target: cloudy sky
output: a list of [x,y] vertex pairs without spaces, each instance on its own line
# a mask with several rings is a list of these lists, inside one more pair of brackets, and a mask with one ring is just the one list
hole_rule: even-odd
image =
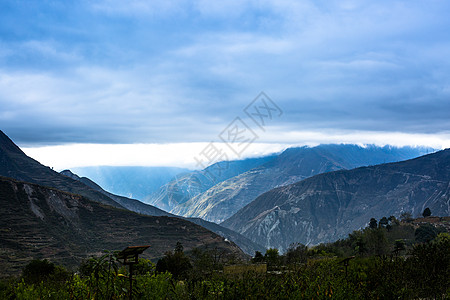
[[[288,0],[238,1],[105,0],[101,1],[4,1],[0,1],[0,128],[29,154],[44,163],[58,168],[97,164],[193,166],[194,157],[212,142],[218,147],[225,147],[223,137],[236,124],[244,124],[254,138],[235,156],[244,157],[280,150],[289,145],[328,143],[363,143],[406,145],[423,145],[438,148],[450,147],[450,17],[450,2],[443,0],[417,1],[292,1]],[[260,107],[260,115],[267,116],[262,127],[257,116],[250,114],[248,108]],[[263,91],[268,98],[255,98]]]

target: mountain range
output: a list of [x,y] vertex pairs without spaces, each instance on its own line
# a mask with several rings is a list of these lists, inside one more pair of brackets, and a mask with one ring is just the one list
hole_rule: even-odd
[[211,165],[203,170],[190,172],[175,177],[175,179],[164,185],[155,193],[144,198],[144,202],[150,204],[167,211],[171,211],[177,206],[204,192],[215,185],[223,181],[238,175],[274,159],[276,156],[270,155],[259,158],[252,158],[241,160],[218,162]]
[[179,240],[188,251],[194,247],[217,248],[240,257],[245,257],[244,253],[230,240],[235,237],[248,242],[250,252],[261,247],[228,229],[212,224],[215,230],[230,234],[228,240],[194,223],[204,223],[195,219],[191,221],[179,218],[159,209],[132,199],[111,194],[87,178],[81,178],[72,173],[60,174],[25,155],[4,133],[0,131],[0,173],[1,179],[0,200],[3,208],[0,212],[1,228],[0,242],[2,246],[0,257],[0,265],[7,269],[20,267],[32,258],[43,258],[62,259],[66,265],[71,265],[90,254],[99,252],[104,249],[117,250],[136,243],[143,243],[153,245],[146,252],[148,257],[159,257],[166,251],[171,250]]
[[201,226],[235,243],[247,254],[251,255],[255,253],[255,251],[264,251],[264,247],[254,242],[238,233],[215,223],[209,222],[199,218],[190,218],[180,217],[134,199],[130,199],[107,192],[94,182],[88,178],[84,177],[80,177],[69,170],[65,170],[59,173],[63,175],[82,182],[91,188],[109,197],[127,209],[141,214],[153,216],[164,216],[180,218]]
[[365,227],[371,218],[388,217],[392,215],[397,217],[403,212],[411,212],[415,215],[420,215],[426,207],[430,208],[434,215],[450,216],[450,149],[442,151],[405,161],[331,172],[322,174],[285,186],[274,189],[263,194],[221,224],[267,247],[274,247],[283,251],[292,243],[298,242],[311,245],[343,238],[354,230]]
[[226,255],[233,255],[239,258],[245,258],[244,253],[233,243],[227,241],[222,237],[193,223],[179,218],[146,216],[93,201],[79,195],[64,192],[35,184],[18,181],[4,177],[0,177],[0,204],[2,208],[0,215],[0,257],[1,277],[20,273],[21,268],[33,259],[49,259],[54,262],[70,267],[77,267],[82,260],[92,255],[100,256],[103,250],[121,250],[128,246],[143,245],[152,246],[144,253],[143,257],[154,259],[163,256],[165,252],[174,248],[177,242],[181,242],[187,252],[195,247],[212,249],[216,248]]
[[[318,174],[339,170],[356,168],[356,167],[372,165],[388,162],[400,161],[422,155],[426,149],[406,147],[401,148],[385,146],[386,147],[347,145],[321,145],[313,147],[290,148],[278,155],[272,156],[266,161],[260,161],[259,165],[228,179],[222,181],[204,191],[193,196],[188,200],[175,206],[170,212],[174,214],[186,217],[198,217],[216,223],[221,223],[230,217],[240,209],[257,198],[261,194],[274,188],[290,184]],[[169,184],[177,185],[176,179]],[[154,203],[157,207],[159,203]]]

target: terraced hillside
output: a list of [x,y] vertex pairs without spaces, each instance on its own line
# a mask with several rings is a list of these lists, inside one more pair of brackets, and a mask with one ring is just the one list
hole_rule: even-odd
[[166,251],[173,249],[177,242],[181,242],[187,251],[195,247],[216,248],[226,255],[232,255],[242,258],[247,257],[234,243],[227,241],[222,237],[202,227],[179,218],[146,216],[134,213],[124,209],[116,208],[92,201],[84,197],[29,183],[21,182],[0,176],[0,204],[2,208],[0,212],[0,260],[1,276],[17,274],[24,265],[33,259],[44,258],[69,267],[77,266],[83,258],[93,255],[100,254],[102,250],[121,250],[127,246],[134,245],[152,245],[143,256],[152,259],[162,256]]

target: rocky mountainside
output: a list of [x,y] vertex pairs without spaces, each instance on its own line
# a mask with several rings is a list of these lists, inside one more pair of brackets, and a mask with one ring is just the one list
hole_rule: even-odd
[[159,188],[172,180],[176,176],[189,172],[189,169],[170,167],[151,167],[129,166],[95,166],[91,167],[80,167],[72,168],[71,171],[83,177],[89,178],[98,184],[104,189],[109,192],[118,195],[139,200],[143,200],[143,199],[159,190]]
[[44,166],[35,160],[29,157],[0,130],[0,175],[22,181],[40,184],[41,185],[84,196],[92,200],[119,208],[123,208],[121,205],[105,195],[99,192],[89,188],[83,183],[68,177],[60,175],[58,172],[54,171],[48,167]]
[[150,245],[151,247],[144,253],[144,257],[151,258],[161,257],[167,250],[172,250],[177,242],[181,242],[187,251],[195,247],[218,248],[221,252],[243,258],[245,255],[234,243],[227,241],[222,237],[200,226],[179,218],[146,216],[134,213],[124,209],[119,209],[89,200],[85,197],[34,184],[17,181],[0,176],[0,204],[2,208],[0,212],[0,265],[3,276],[17,274],[24,265],[33,259],[47,258],[57,263],[71,267],[79,265],[81,259],[94,255],[100,255],[102,250],[121,250],[130,245]]
[[[0,130],[0,176],[6,176],[17,180],[30,182],[68,192],[84,196],[89,199],[95,201],[116,207],[130,210],[141,214],[153,216],[164,216],[175,217],[174,215],[150,205],[141,202],[137,200],[131,199],[113,194],[105,191],[96,183],[85,177],[80,177],[68,170],[64,171],[60,174],[43,165],[27,156]],[[236,233],[228,229],[209,222],[204,222],[194,217],[190,222],[200,225],[216,233],[221,234],[229,240],[237,243],[249,254],[253,254],[255,250],[265,249],[263,247]]]
[[359,168],[351,170],[344,170],[318,175],[290,185],[277,188],[263,194],[221,224],[240,233],[265,247],[274,247],[284,250],[292,243],[316,244],[343,238],[354,230],[365,227],[372,216],[378,219],[384,216],[398,216],[403,212],[411,211],[415,215],[421,214],[426,207],[430,208],[434,215],[450,215],[450,150],[448,149],[407,161]]
[[113,200],[124,208],[142,214],[154,216],[167,216],[176,217],[174,215],[150,205],[148,205],[137,200],[124,197],[113,194],[106,191],[96,183],[86,177],[80,177],[69,170],[65,170],[59,173],[77,181],[81,182],[91,189],[95,191],[99,192],[104,195]]
[[292,148],[286,150],[275,158],[258,167],[219,183],[185,202],[178,205],[170,211],[177,215],[188,217],[197,217],[217,223],[224,221],[261,194],[273,188],[290,184],[318,174],[344,169],[352,169],[356,167],[403,160],[419,156],[423,153],[425,149],[405,147],[404,148],[367,146],[363,147],[352,145],[321,145],[313,148],[308,147]]
[[[61,174],[82,182],[88,186],[110,197],[122,205],[127,209],[141,214],[155,216],[161,216],[178,217],[178,216],[168,213],[155,207],[136,200],[130,199],[115,195],[105,191],[97,184],[88,178],[84,177],[80,177],[69,170],[63,170]],[[253,255],[257,251],[264,252],[266,248],[252,241],[238,233],[214,223],[203,220],[199,218],[182,218],[188,221],[201,226],[213,232],[222,236],[228,240],[232,241],[238,245],[246,254]]]
[[176,206],[185,202],[208,189],[216,184],[252,169],[269,161],[275,158],[275,156],[268,156],[260,158],[253,158],[242,160],[219,162],[212,165],[200,171],[194,171],[177,176],[171,181],[159,189],[160,190],[144,199],[145,202],[167,211],[171,211]]

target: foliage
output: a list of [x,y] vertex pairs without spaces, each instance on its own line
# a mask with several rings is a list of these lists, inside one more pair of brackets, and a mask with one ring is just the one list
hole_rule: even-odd
[[422,214],[423,217],[426,217],[431,216],[431,212],[430,208],[427,207],[427,209],[426,207]]
[[375,218],[371,218],[369,223],[369,227],[373,229],[377,228],[377,220]]
[[170,251],[165,253],[164,257],[159,260],[156,265],[156,271],[160,273],[169,272],[172,274],[175,279],[181,279],[186,277],[188,273],[192,268],[192,265],[189,258],[184,254],[182,245],[180,244],[178,242],[174,252]]
[[271,248],[267,249],[265,254],[264,257],[265,262],[267,262],[268,266],[271,267],[278,265],[280,258],[278,249],[274,248]]
[[443,232],[445,230],[437,228],[432,225],[428,224],[424,224],[420,226],[420,227],[416,229],[415,234],[415,238],[416,242],[423,243],[431,241],[437,237],[439,233]]
[[413,221],[412,214],[411,212],[403,212],[400,216],[400,220],[404,222],[409,222]]
[[[250,266],[232,266],[239,272],[221,272],[221,268],[226,262],[216,249],[194,249],[188,258],[180,244],[159,261],[156,267],[150,260],[142,259],[135,265],[133,277],[133,299],[448,299],[450,295],[450,234],[435,232],[436,236],[431,240],[414,244],[414,232],[402,225],[396,224],[392,218],[387,218],[388,222],[393,225],[390,232],[385,227],[367,228],[353,232],[348,238],[327,244],[323,244],[310,248],[298,243],[291,245],[284,254],[280,254],[277,249],[268,249],[265,255],[256,253],[253,261],[270,263],[271,267],[268,272],[257,272]],[[78,274],[72,274],[63,268],[46,261],[34,261],[25,267],[21,278],[6,280],[0,283],[0,299],[128,299],[128,277],[127,270],[117,262],[115,252],[105,252],[103,256],[86,259],[80,266]],[[161,261],[173,267],[172,271],[158,269],[162,266]],[[432,229],[425,226],[426,230]],[[38,266],[44,266],[41,270]]]

